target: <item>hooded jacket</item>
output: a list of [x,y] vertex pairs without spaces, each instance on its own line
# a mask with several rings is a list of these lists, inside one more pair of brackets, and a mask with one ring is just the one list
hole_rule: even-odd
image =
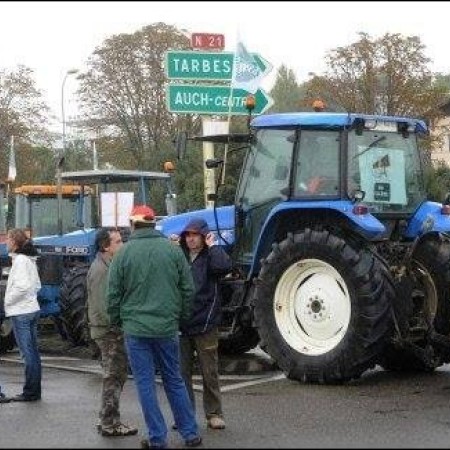
[[206,222],[202,219],[193,219],[186,226],[180,236],[180,245],[187,259],[191,266],[191,270],[194,281],[195,290],[192,313],[190,320],[182,322],[181,327],[182,334],[192,336],[207,333],[220,324],[221,320],[221,304],[220,291],[218,288],[218,282],[219,278],[229,272],[232,267],[231,260],[227,253],[219,245],[214,245],[208,248],[205,243],[203,248],[193,262],[190,261],[189,250],[186,243],[186,232],[190,231],[199,233],[205,238],[210,231]]
[[23,247],[11,255],[12,261],[12,266],[8,278],[4,301],[5,316],[8,317],[37,312],[40,308],[37,298],[37,292],[41,289],[41,284],[36,263],[37,257],[37,253],[31,241],[27,241]]

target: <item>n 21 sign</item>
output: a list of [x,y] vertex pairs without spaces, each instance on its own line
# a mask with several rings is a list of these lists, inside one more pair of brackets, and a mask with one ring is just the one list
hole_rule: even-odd
[[212,49],[223,50],[225,47],[225,37],[223,34],[207,33],[193,33],[191,36],[191,47],[201,49]]

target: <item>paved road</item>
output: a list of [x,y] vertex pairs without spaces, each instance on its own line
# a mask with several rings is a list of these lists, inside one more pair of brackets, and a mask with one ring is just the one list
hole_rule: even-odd
[[[206,448],[409,448],[448,448],[450,444],[450,368],[447,364],[433,374],[405,375],[388,373],[379,369],[369,372],[359,380],[343,386],[303,385],[286,379],[278,372],[252,373],[245,375],[224,375],[224,406],[228,429],[221,431],[207,430],[201,412],[197,412]],[[137,448],[140,437],[104,438],[97,434],[94,427],[100,396],[101,379],[97,362],[83,359],[47,355],[44,359],[43,400],[36,403],[13,403],[0,405],[0,448]],[[22,381],[22,366],[17,361],[17,354],[12,353],[0,359],[0,380],[9,394],[19,393]],[[121,408],[123,419],[139,426],[141,432],[144,428],[132,380],[125,385]],[[159,387],[161,404],[166,418],[171,423],[169,408],[161,387]],[[175,448],[182,448],[181,440],[176,432],[170,431],[170,444]],[[198,386],[197,395],[201,395]]]

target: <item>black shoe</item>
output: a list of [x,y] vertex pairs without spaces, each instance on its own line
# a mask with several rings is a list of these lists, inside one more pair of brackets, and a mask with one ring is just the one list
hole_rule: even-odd
[[148,439],[142,439],[140,443],[141,448],[143,449],[162,448],[162,449],[167,448],[167,444],[162,444],[150,443]]
[[0,394],[0,403],[9,403],[11,400],[11,398],[6,396],[5,394],[1,393]]
[[19,394],[11,398],[11,401],[22,402],[26,402],[37,401],[41,399],[41,397],[39,396],[27,396],[23,394]]
[[201,436],[197,436],[193,438],[185,441],[185,446],[188,447],[196,447],[201,445],[202,444],[202,440]]

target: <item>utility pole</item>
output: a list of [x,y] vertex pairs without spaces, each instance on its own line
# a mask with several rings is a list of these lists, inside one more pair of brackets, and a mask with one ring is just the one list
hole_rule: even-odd
[[65,140],[66,128],[64,106],[64,89],[66,80],[68,76],[76,73],[79,71],[76,69],[72,69],[67,71],[65,75],[62,83],[61,92],[61,102],[62,124],[62,149],[58,157],[56,172],[57,184],[57,195],[58,215],[57,219],[58,229],[58,234],[61,235],[63,234],[63,230],[62,193],[62,169],[64,161],[65,153]]

